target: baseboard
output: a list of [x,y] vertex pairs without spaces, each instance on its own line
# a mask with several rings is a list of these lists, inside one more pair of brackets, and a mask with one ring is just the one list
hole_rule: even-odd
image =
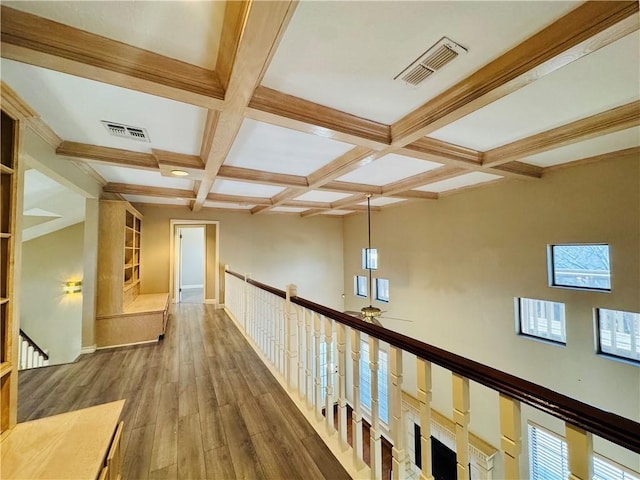
[[126,344],[112,345],[100,347],[97,347],[97,350],[102,350],[107,349],[124,347],[137,345],[153,343],[157,343],[158,342],[157,338],[156,340],[151,340],[138,342],[128,343]]
[[204,303],[207,304],[217,305],[217,300],[215,299],[205,299]]
[[90,354],[95,352],[97,348],[97,347],[95,344],[87,347],[82,347],[81,350],[80,354]]
[[216,309],[225,309],[225,304],[223,303],[219,304],[218,303]]

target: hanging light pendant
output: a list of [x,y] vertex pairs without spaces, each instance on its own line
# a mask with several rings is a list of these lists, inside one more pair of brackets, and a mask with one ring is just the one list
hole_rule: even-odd
[[371,194],[367,194],[367,212],[368,234],[368,248],[363,249],[363,269],[368,270],[368,275],[369,283],[368,294],[370,305],[361,309],[361,314],[364,320],[370,323],[376,323],[372,321],[381,315],[381,311],[379,308],[372,306],[372,271],[378,268],[378,260],[377,249],[372,249],[371,244],[371,217],[370,202]]

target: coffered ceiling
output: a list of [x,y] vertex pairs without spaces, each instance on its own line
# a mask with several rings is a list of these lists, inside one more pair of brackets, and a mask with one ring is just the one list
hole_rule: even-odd
[[[367,194],[375,210],[408,202],[429,201],[466,189],[505,181],[542,182],[548,169],[628,156],[640,157],[640,44],[638,2],[465,2],[461,1],[301,2],[38,2],[2,2],[2,98],[21,98],[33,111],[27,123],[55,147],[59,155],[90,167],[104,180],[105,196],[120,196],[136,204],[187,209],[226,209],[254,214],[343,215],[365,210]],[[444,36],[458,44],[458,55],[416,87],[395,77]],[[112,136],[102,120],[147,130],[148,141]],[[176,169],[188,175],[175,177]]]

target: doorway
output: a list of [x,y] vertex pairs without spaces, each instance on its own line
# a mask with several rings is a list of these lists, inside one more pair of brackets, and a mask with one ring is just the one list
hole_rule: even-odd
[[178,303],[204,303],[206,287],[206,235],[205,226],[199,225],[184,225],[176,227],[176,259],[175,298]]

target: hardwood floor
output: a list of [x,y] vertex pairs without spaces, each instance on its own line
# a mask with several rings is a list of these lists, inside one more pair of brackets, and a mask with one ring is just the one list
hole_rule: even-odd
[[348,475],[224,313],[208,305],[183,304],[175,306],[164,340],[158,343],[102,351],[82,356],[76,363],[24,371],[19,374],[18,416],[21,422],[124,398],[124,479],[179,479],[348,479]]

